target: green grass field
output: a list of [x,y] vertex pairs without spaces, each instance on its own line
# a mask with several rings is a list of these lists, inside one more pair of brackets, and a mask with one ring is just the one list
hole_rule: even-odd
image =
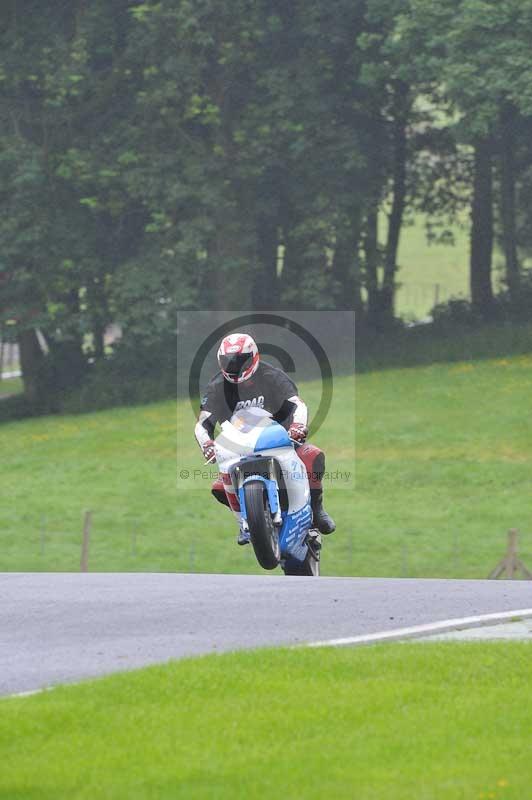
[[[325,541],[322,568],[325,575],[485,577],[503,555],[507,529],[520,528],[522,559],[532,567],[532,508],[530,501],[532,430],[529,419],[532,384],[532,355],[370,372],[356,378],[356,426],[349,412],[350,378],[335,381],[333,411],[314,441],[326,450],[329,469],[353,470],[353,432],[356,440],[356,481],[345,486],[337,481],[326,485],[327,505],[339,525],[336,533]],[[91,570],[259,572],[250,548],[237,548],[235,523],[230,512],[211,499],[208,480],[182,482],[176,489],[176,406],[172,401],[135,408],[124,408],[78,416],[41,418],[1,425],[0,478],[5,501],[0,508],[0,570],[78,570],[83,509],[94,511],[90,561]],[[192,415],[188,405],[179,403],[177,421],[180,462],[199,469],[203,462],[192,436]],[[306,383],[300,389],[312,409],[318,404],[318,386]]]
[[399,269],[397,276],[398,286],[396,307],[398,315],[408,318],[420,319],[427,316],[436,303],[446,302],[452,297],[468,298],[469,294],[469,246],[467,225],[462,228],[457,226],[453,227],[454,244],[428,244],[427,237],[422,218],[417,218],[414,224],[406,226],[402,229],[398,258]]
[[531,645],[524,643],[482,644],[405,644],[341,650],[270,650],[193,659],[69,687],[31,697],[0,700],[0,797],[10,800],[133,800],[189,798],[333,798],[365,800],[520,800],[529,797],[532,780],[532,706]]
[[0,397],[3,397],[20,393],[23,389],[23,386],[21,378],[4,378],[0,380]]

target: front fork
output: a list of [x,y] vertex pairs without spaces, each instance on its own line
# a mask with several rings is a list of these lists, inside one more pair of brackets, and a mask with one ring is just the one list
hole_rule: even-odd
[[279,490],[276,466],[273,458],[265,458],[259,460],[250,458],[250,463],[240,462],[231,469],[230,475],[236,493],[239,498],[241,518],[241,524],[244,531],[249,531],[247,519],[247,511],[245,506],[244,485],[251,480],[260,480],[265,486],[267,492],[274,525],[280,527],[282,523],[281,505],[279,499]]

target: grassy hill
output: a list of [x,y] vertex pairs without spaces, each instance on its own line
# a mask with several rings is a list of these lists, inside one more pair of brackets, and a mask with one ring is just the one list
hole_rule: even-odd
[[[332,413],[314,441],[326,450],[330,470],[352,471],[356,451],[356,481],[329,483],[326,488],[327,506],[336,519],[339,530],[324,543],[323,573],[333,575],[485,577],[504,552],[506,529],[517,526],[522,532],[522,559],[532,567],[532,508],[530,504],[532,437],[529,415],[532,387],[532,355],[366,373],[356,378],[356,426],[350,413],[351,378],[336,380]],[[236,528],[231,514],[210,497],[208,478],[176,482],[176,450],[180,453],[179,464],[200,470],[203,462],[191,435],[192,411],[184,402],[177,405],[167,402],[70,417],[35,419],[1,426],[0,478],[5,500],[0,510],[0,570],[70,570],[79,568],[82,511],[89,508],[95,513],[89,567],[94,570],[140,570],[258,572],[251,549],[235,546]],[[317,406],[319,387],[311,383],[300,387],[312,409]]]
[[532,710],[525,698],[531,696],[530,644],[506,642],[495,644],[480,643],[400,644],[358,649],[266,650],[190,659],[26,697],[0,701],[1,795],[14,800],[67,800],[98,797],[126,800],[193,798],[272,798],[281,791],[286,800],[318,800],[329,795],[344,800],[410,800],[423,798],[521,800],[530,796],[532,765],[529,750]]

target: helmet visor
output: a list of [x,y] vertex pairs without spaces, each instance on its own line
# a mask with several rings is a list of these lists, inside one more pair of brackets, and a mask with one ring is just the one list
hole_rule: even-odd
[[239,354],[220,355],[219,360],[220,368],[227,374],[232,377],[236,378],[245,370],[251,367],[253,359],[253,353],[237,353]]

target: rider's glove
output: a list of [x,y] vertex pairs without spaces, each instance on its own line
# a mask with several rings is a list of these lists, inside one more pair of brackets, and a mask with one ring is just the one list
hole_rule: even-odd
[[304,424],[300,423],[292,423],[287,431],[289,435],[292,440],[298,443],[304,443],[307,437],[308,433],[308,428]]
[[214,442],[211,440],[207,440],[202,446],[202,451],[207,463],[214,463],[216,459]]

